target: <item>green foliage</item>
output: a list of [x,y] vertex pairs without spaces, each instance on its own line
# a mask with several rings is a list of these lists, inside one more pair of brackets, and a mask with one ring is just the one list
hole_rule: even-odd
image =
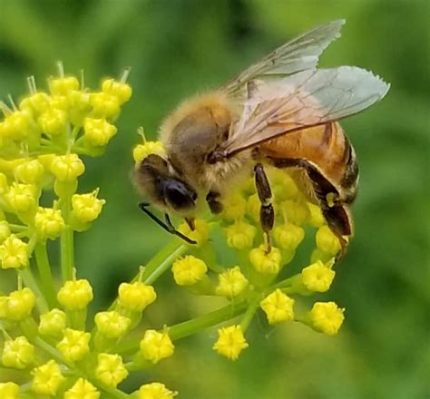
[[[231,363],[217,357],[210,349],[210,343],[199,339],[189,340],[179,349],[181,355],[162,364],[136,382],[136,386],[147,380],[159,379],[180,392],[183,398],[386,398],[427,398],[430,394],[430,319],[429,190],[428,185],[430,130],[429,116],[430,2],[423,0],[268,1],[264,0],[101,1],[89,0],[61,1],[1,0],[0,5],[0,93],[16,95],[25,91],[25,77],[34,73],[40,87],[45,85],[41,78],[54,71],[58,58],[64,62],[66,72],[76,73],[83,67],[90,86],[95,86],[94,77],[119,74],[124,66],[132,66],[130,81],[135,94],[121,116],[118,134],[104,158],[89,162],[83,192],[99,185],[107,202],[104,215],[78,245],[77,261],[92,266],[80,272],[95,283],[96,297],[108,303],[118,284],[136,274],[135,265],[144,263],[169,237],[138,212],[138,199],[129,177],[132,166],[131,148],[137,141],[136,128],[144,124],[148,137],[154,137],[163,116],[185,96],[221,84],[254,60],[295,35],[321,23],[341,17],[348,19],[341,40],[332,45],[322,59],[322,66],[357,65],[373,70],[392,84],[391,90],[384,101],[363,114],[343,123],[357,151],[361,169],[360,194],[354,207],[356,234],[348,255],[338,269],[333,298],[347,309],[345,327],[338,337],[332,338],[306,331],[301,325],[267,332],[267,339],[259,332],[249,339],[255,341],[237,363]],[[193,306],[191,301],[166,310],[157,304],[150,313],[151,323],[182,320],[183,306]]]

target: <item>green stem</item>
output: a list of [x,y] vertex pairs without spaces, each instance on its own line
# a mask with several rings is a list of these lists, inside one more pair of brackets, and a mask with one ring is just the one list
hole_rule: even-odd
[[[169,336],[172,340],[178,340],[187,337],[207,328],[214,326],[222,322],[233,318],[241,314],[247,307],[247,303],[246,301],[236,304],[230,304],[224,307],[199,317],[168,327],[167,328]],[[130,339],[118,345],[115,349],[118,353],[132,353],[138,350],[141,337],[133,339]]]
[[26,286],[32,290],[36,297],[36,304],[40,314],[48,312],[49,308],[44,296],[42,294],[40,289],[31,272],[29,268],[25,268],[19,271],[19,272]]
[[156,254],[147,264],[142,275],[142,281],[148,284],[154,283],[170,266],[173,261],[179,256],[185,253],[189,246],[185,244],[179,239],[174,239]]
[[46,243],[40,243],[35,246],[35,254],[36,262],[38,269],[43,293],[51,309],[57,305],[55,283],[52,273],[50,265],[48,256]]
[[74,240],[73,231],[68,223],[70,218],[70,197],[68,196],[63,198],[62,213],[62,215],[67,224],[61,236],[61,265],[62,275],[63,281],[71,280],[73,278],[74,256]]
[[240,325],[242,329],[243,333],[244,332],[246,331],[254,316],[259,306],[261,299],[261,295],[256,295],[249,305],[242,320],[241,321]]

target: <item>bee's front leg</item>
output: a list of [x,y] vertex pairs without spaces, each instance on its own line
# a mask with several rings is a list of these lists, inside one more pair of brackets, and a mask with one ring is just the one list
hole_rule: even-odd
[[272,194],[269,181],[267,177],[262,164],[261,163],[257,163],[254,168],[255,178],[255,183],[258,195],[261,203],[260,212],[260,222],[266,238],[267,248],[266,252],[270,253],[272,244],[271,239],[271,230],[273,229],[274,221],[274,210],[272,204]]

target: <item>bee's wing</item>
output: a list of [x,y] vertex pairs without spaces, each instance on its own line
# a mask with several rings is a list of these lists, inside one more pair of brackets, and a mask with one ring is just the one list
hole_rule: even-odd
[[340,36],[340,30],[345,21],[343,20],[337,20],[318,27],[288,42],[275,50],[264,58],[259,62],[251,66],[240,74],[237,78],[227,84],[223,89],[232,97],[239,96],[243,90],[245,83],[251,80],[258,79],[266,79],[283,77],[307,70],[315,68],[317,65],[319,57],[324,50],[332,41]]
[[249,97],[244,104],[239,120],[233,124],[228,138],[220,149],[226,157],[240,151],[276,137],[291,132],[337,120],[360,112],[385,96],[390,86],[370,72],[356,67],[343,66],[338,68],[328,69],[317,69],[300,72],[284,79],[271,81],[253,81],[248,84]]

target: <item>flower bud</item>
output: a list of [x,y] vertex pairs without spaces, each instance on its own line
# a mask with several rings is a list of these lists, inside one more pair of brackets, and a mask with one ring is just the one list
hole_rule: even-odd
[[16,384],[12,382],[7,382],[3,383],[0,383],[0,397],[4,399],[19,399],[19,386]]
[[260,246],[251,250],[249,255],[249,259],[255,270],[261,273],[276,274],[280,271],[282,258],[279,249],[272,247],[270,252],[266,254],[266,245],[260,245]]
[[5,220],[0,220],[0,244],[2,244],[11,234],[9,223]]
[[45,208],[39,207],[35,215],[34,224],[37,233],[41,240],[54,239],[60,236],[65,227],[65,223],[60,210],[49,208]]
[[312,203],[308,202],[307,205],[310,213],[309,220],[309,224],[310,224],[315,227],[319,227],[325,224],[325,220],[321,210],[320,206],[316,205]]
[[140,352],[145,359],[150,361],[154,364],[158,362],[162,359],[172,356],[174,352],[174,346],[167,332],[159,332],[155,330],[146,330],[143,338],[140,342]]
[[31,184],[26,184],[18,183],[14,182],[11,186],[9,190],[5,195],[5,197],[10,206],[15,213],[24,213],[30,211],[36,207],[37,203],[37,190],[35,186]]
[[216,290],[217,295],[225,296],[231,298],[241,294],[247,287],[249,283],[245,276],[241,272],[239,266],[236,266],[218,275],[218,279],[219,281]]
[[1,360],[4,366],[19,369],[24,369],[31,365],[35,360],[35,348],[24,336],[20,336],[13,340],[7,340],[5,341]]
[[301,273],[302,281],[303,285],[310,291],[315,292],[324,292],[328,291],[335,276],[335,271],[330,268],[330,267],[325,265],[322,261],[318,261],[303,269]]
[[341,249],[341,245],[338,238],[330,229],[327,225],[322,225],[318,230],[316,234],[316,242],[317,248],[324,252],[332,255],[336,255]]
[[148,384],[142,385],[137,393],[137,399],[173,399],[177,393],[170,390],[166,388],[164,384],[158,383],[152,383]]
[[49,360],[48,362],[34,369],[31,373],[33,377],[31,390],[38,395],[42,395],[55,396],[61,384],[65,381],[65,377],[62,375],[60,367],[54,360]]
[[4,240],[4,241],[0,246],[0,254],[1,268],[6,269],[10,268],[14,268],[27,267],[29,262],[28,255],[28,244],[24,242],[14,235],[12,234]]
[[236,360],[241,352],[249,346],[243,334],[242,328],[238,325],[234,325],[232,326],[226,327],[218,329],[218,340],[214,343],[213,349],[220,354],[232,360]]
[[38,330],[41,335],[46,336],[56,337],[61,336],[63,332],[66,327],[66,314],[62,311],[58,309],[54,308],[48,312],[40,315],[40,321],[39,325]]
[[89,342],[91,337],[90,333],[78,330],[74,330],[67,327],[64,331],[64,335],[62,340],[58,343],[56,347],[62,354],[67,361],[75,362],[83,359],[89,352]]
[[72,280],[66,281],[62,288],[58,291],[57,298],[60,304],[67,310],[81,310],[86,308],[88,304],[92,301],[93,297],[93,291],[91,286],[88,280],[84,279],[80,279],[78,280]]
[[111,138],[116,134],[117,130],[115,126],[109,123],[104,119],[85,118],[84,123],[84,139],[86,143],[92,146],[103,146],[107,145]]
[[30,184],[38,184],[43,176],[44,172],[44,168],[42,164],[38,159],[32,159],[18,165],[15,169],[14,173],[17,180],[23,183]]
[[226,220],[230,221],[234,221],[240,219],[245,215],[247,202],[241,193],[235,193],[230,195],[224,200],[223,205],[223,210],[221,216]]
[[178,231],[180,232],[190,239],[196,241],[197,245],[201,245],[208,241],[209,233],[209,226],[207,222],[201,219],[195,219],[195,228],[196,229],[192,230],[187,223],[183,223],[178,227]]
[[36,301],[36,297],[30,288],[25,287],[25,288],[11,292],[7,298],[7,302],[6,317],[9,320],[19,321],[24,319],[30,315],[34,307]]
[[292,223],[299,226],[303,224],[308,221],[310,216],[310,212],[305,201],[303,200],[297,201],[299,200],[286,200],[281,203],[281,210],[285,213],[288,223]]
[[9,189],[8,181],[7,180],[7,176],[3,173],[0,172],[0,195],[6,193]]
[[79,90],[79,82],[77,78],[73,76],[67,76],[69,77],[50,78],[48,81],[49,89],[52,95],[57,96],[66,96],[70,91]]
[[120,82],[113,79],[105,79],[102,83],[102,91],[107,94],[115,96],[118,100],[120,104],[127,102],[130,98],[132,94],[132,88],[126,83]]
[[289,321],[294,319],[294,299],[290,298],[279,289],[277,289],[261,301],[260,305],[263,310],[266,314],[269,324],[273,324],[278,323],[284,321]]
[[119,115],[120,109],[120,103],[117,96],[102,92],[92,93],[90,96],[90,103],[92,107],[92,115],[99,118],[104,118],[111,119],[115,118]]
[[133,158],[137,165],[139,163],[150,154],[155,154],[161,156],[161,157],[165,156],[165,150],[162,143],[159,141],[148,141],[144,143],[136,145],[133,150]]
[[76,382],[70,389],[66,391],[64,395],[64,399],[100,399],[100,393],[95,386],[85,379],[79,378]]
[[140,312],[144,310],[148,305],[155,301],[157,296],[153,286],[147,285],[139,281],[131,283],[121,283],[118,292],[118,296],[119,304],[126,309],[131,311]]
[[28,113],[28,112],[32,114],[35,119],[49,107],[49,97],[47,93],[42,92],[38,92],[33,94],[22,99],[19,105],[20,110]]
[[106,201],[102,199],[97,199],[98,190],[96,190],[91,193],[85,194],[74,194],[71,199],[72,205],[72,216],[74,221],[78,223],[83,224],[89,223],[93,221],[100,215],[102,208]]
[[99,332],[105,336],[109,338],[118,338],[124,335],[127,331],[131,323],[130,319],[120,314],[116,311],[107,311],[103,312],[100,312],[95,315],[95,323]]
[[303,228],[302,228],[291,223],[288,223],[275,227],[273,234],[275,240],[278,246],[285,250],[290,251],[295,251],[296,249],[303,240],[305,235]]
[[45,133],[51,136],[61,135],[59,134],[65,133],[66,129],[66,125],[68,121],[67,118],[67,114],[64,110],[57,108],[50,107],[43,113],[42,113],[38,119],[38,124],[43,133]]
[[128,375],[128,372],[123,363],[122,357],[116,354],[100,353],[97,358],[98,360],[97,365],[95,371],[95,376],[101,383],[110,388],[116,388],[118,384],[122,382]]
[[30,117],[27,112],[21,111],[14,111],[14,112],[6,116],[2,124],[2,136],[8,138],[12,140],[23,140],[29,135],[30,131]]
[[172,266],[172,270],[175,282],[179,285],[192,285],[203,279],[204,276],[206,275],[207,269],[205,262],[193,256],[189,255],[182,258],[178,259],[174,262]]
[[248,249],[252,247],[255,236],[257,231],[256,227],[252,225],[242,221],[238,221],[233,224],[226,228],[225,227],[225,232],[227,240],[227,245],[232,248],[239,250]]
[[328,335],[336,335],[342,324],[344,320],[344,309],[339,308],[334,302],[316,302],[313,306],[309,314],[310,325],[317,331],[321,332]]
[[75,180],[79,176],[83,174],[85,170],[85,167],[83,163],[80,159],[77,154],[71,152],[71,154],[56,156],[52,161],[50,166],[50,170],[59,181],[63,182],[67,182]]

